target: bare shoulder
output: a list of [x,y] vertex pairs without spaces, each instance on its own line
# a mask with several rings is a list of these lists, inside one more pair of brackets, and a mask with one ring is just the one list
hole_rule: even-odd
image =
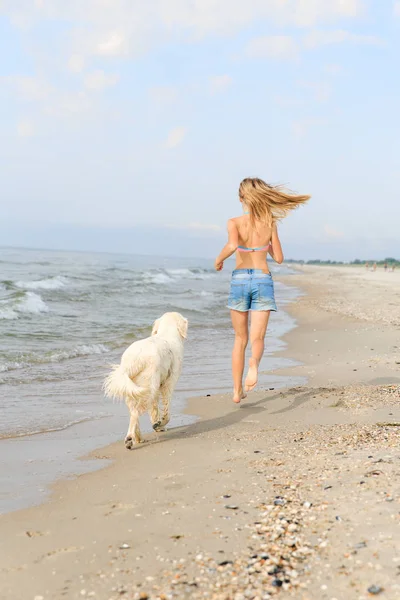
[[233,228],[237,228],[240,217],[233,217],[235,218],[230,218],[227,222],[227,228],[229,229]]
[[240,225],[240,223],[242,223],[244,219],[244,215],[240,215],[242,216],[232,217],[232,218],[228,220],[228,226],[230,222],[236,226]]

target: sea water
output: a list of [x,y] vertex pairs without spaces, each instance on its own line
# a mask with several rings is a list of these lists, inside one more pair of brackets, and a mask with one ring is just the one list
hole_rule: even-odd
[[[57,478],[84,472],[102,464],[77,459],[89,451],[124,437],[128,424],[127,407],[103,398],[102,382],[112,364],[117,363],[125,348],[134,341],[149,335],[153,321],[167,311],[180,311],[189,321],[188,339],[186,343],[183,371],[173,400],[171,428],[191,422],[183,412],[187,398],[231,390],[230,357],[233,337],[227,307],[230,270],[228,261],[223,272],[216,273],[210,260],[13,249],[0,249],[0,513],[38,502],[47,492],[49,484]],[[286,381],[267,372],[285,365],[272,354],[285,346],[280,338],[294,326],[294,321],[284,310],[285,304],[295,299],[298,291],[276,280],[276,297],[280,310],[271,316],[262,368],[266,372],[260,379],[260,386],[279,387]],[[148,421],[144,417],[143,432],[151,430]],[[279,267],[280,275],[285,273],[285,267]]]

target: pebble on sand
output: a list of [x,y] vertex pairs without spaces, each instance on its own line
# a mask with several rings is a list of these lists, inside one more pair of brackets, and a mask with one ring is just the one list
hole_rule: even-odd
[[374,585],[373,585],[368,588],[368,590],[369,594],[373,595],[377,595],[381,594],[384,590],[382,587]]

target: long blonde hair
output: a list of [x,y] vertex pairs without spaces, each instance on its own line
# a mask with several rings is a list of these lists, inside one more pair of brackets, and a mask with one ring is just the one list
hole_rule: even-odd
[[289,211],[297,208],[302,204],[306,203],[310,199],[311,195],[296,195],[286,190],[281,186],[272,186],[258,178],[245,178],[241,183],[239,187],[239,195],[249,210],[251,224],[254,226],[260,222],[266,224],[271,228],[276,221],[285,217]]

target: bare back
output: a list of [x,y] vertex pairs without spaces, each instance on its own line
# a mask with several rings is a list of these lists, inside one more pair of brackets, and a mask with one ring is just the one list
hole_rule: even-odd
[[258,225],[255,229],[251,224],[249,215],[243,215],[232,220],[236,227],[238,234],[238,239],[239,245],[248,248],[266,248],[265,250],[258,250],[247,252],[239,248],[236,252],[236,269],[261,269],[265,272],[269,272],[267,261],[268,249],[266,249],[272,241],[273,231],[270,227],[263,225]]

